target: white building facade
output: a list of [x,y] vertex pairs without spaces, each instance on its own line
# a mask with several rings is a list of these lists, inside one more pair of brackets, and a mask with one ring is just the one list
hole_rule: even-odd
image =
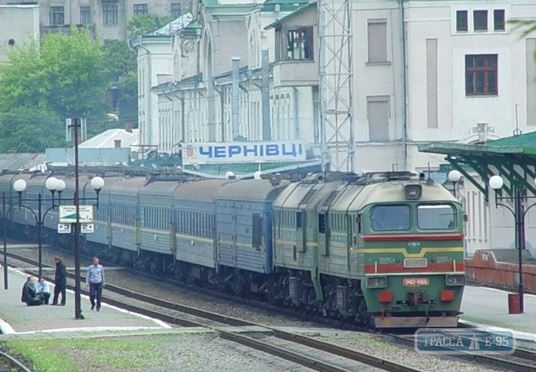
[[[418,152],[418,145],[432,141],[458,141],[466,143],[531,131],[536,123],[536,76],[533,55],[536,49],[536,36],[522,36],[507,22],[511,19],[536,19],[536,3],[529,0],[483,1],[407,1],[383,0],[351,1],[351,67],[351,140],[346,136],[339,137],[322,123],[319,62],[323,46],[318,39],[329,31],[321,29],[316,1],[298,1],[290,5],[285,1],[226,1],[208,0],[195,2],[192,22],[173,34],[158,40],[151,36],[142,38],[142,45],[157,49],[149,55],[143,47],[138,48],[140,76],[139,107],[141,143],[165,152],[177,152],[181,143],[231,141],[301,140],[315,156],[322,151],[322,130],[326,135],[325,141],[332,154],[352,147],[353,170],[424,169],[443,163],[442,157]],[[267,50],[268,62],[262,63],[263,50]],[[333,162],[332,169],[348,170]]]

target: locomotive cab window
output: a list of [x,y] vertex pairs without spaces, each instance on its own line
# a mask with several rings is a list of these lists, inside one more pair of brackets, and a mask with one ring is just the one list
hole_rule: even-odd
[[438,204],[436,205],[419,205],[417,209],[417,221],[419,229],[428,230],[449,230],[455,228],[455,210],[451,205],[443,204]]
[[371,212],[371,226],[374,231],[402,231],[409,230],[410,226],[410,207],[407,205],[380,205],[373,208]]

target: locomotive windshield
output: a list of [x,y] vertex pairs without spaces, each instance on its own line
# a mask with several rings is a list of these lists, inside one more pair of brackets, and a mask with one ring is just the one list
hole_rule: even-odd
[[409,230],[410,226],[410,207],[407,205],[380,205],[373,208],[371,213],[372,223],[372,229],[378,231],[402,231]]
[[455,225],[455,210],[451,205],[441,204],[435,205],[419,205],[417,209],[417,221],[419,229],[441,230],[452,229]]

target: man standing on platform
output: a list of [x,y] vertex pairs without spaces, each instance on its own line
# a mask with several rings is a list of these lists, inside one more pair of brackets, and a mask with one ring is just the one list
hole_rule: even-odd
[[92,259],[92,265],[88,266],[86,273],[86,283],[89,287],[90,300],[91,304],[91,310],[95,310],[95,299],[96,301],[96,310],[100,312],[101,304],[102,290],[104,286],[104,273],[103,266],[99,262],[99,258],[95,256]]
[[58,305],[58,296],[61,292],[61,301],[60,305],[64,306],[66,302],[66,277],[67,275],[66,268],[61,259],[61,257],[57,256],[54,259],[56,264],[55,277],[55,282],[54,295],[52,305]]

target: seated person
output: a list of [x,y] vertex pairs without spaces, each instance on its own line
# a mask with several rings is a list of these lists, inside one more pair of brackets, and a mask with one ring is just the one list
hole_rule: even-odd
[[42,276],[39,276],[38,280],[36,284],[36,292],[37,294],[40,298],[43,304],[49,304],[49,300],[51,293],[50,294],[50,289],[48,283],[44,280]]
[[29,306],[35,306],[43,304],[39,296],[36,292],[36,287],[34,279],[32,276],[29,276],[23,287],[22,292],[21,301],[26,303],[28,307]]

